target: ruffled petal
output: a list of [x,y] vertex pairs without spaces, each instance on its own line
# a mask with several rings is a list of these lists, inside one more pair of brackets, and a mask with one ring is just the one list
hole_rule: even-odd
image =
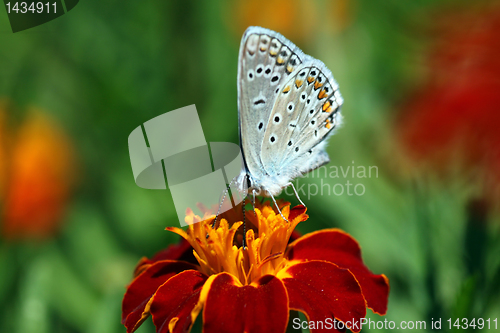
[[274,333],[285,332],[289,316],[288,301],[287,293],[283,284],[279,279],[271,275],[266,275],[249,285],[242,286],[236,278],[226,272],[211,276],[205,285],[202,294],[205,299],[205,306],[203,312],[203,333],[232,333],[237,332],[256,333],[267,332]]
[[148,267],[152,264],[158,261],[165,260],[177,260],[186,261],[194,264],[198,264],[193,254],[193,249],[189,243],[189,242],[182,238],[179,243],[170,245],[169,247],[157,253],[150,259],[144,257],[140,260],[135,269],[134,273],[134,277],[139,275],[141,273]]
[[150,308],[151,315],[156,328],[156,333],[181,332],[189,332],[201,308],[198,304],[200,293],[204,284],[208,277],[199,271],[189,270],[180,273],[174,276],[158,288],[153,298]]
[[186,270],[195,270],[199,268],[198,266],[185,262],[165,260],[167,261],[159,261],[146,268],[140,275],[136,277],[128,287],[122,303],[122,324],[126,326],[128,333],[135,331],[140,324],[148,317],[149,313],[150,301],[159,287],[169,279],[179,273]]
[[309,217],[306,215],[303,214],[305,214],[307,210],[306,207],[305,207],[301,205],[298,205],[290,209],[290,214],[289,212],[288,220],[290,221],[295,219],[301,215],[304,215],[305,216],[300,219],[303,221],[304,221]]
[[[290,308],[305,313],[308,319],[318,324],[315,328],[311,327],[311,332],[329,332],[338,328],[344,328],[342,323],[336,323],[334,319],[340,320],[354,332],[360,332],[360,319],[365,317],[366,313],[365,301],[358,283],[352,274],[348,269],[341,268],[332,263],[324,261],[309,261],[295,264],[279,272],[278,276],[284,283],[288,293]],[[336,330],[342,332],[342,329]]]
[[334,263],[343,268],[348,268],[354,275],[361,287],[363,295],[366,301],[366,305],[376,313],[383,315],[387,312],[387,308],[389,288],[389,282],[385,275],[374,275],[364,264],[361,257],[361,251],[357,242],[348,234],[338,229],[327,229],[308,234],[290,244],[288,251],[286,256],[288,260],[324,260]]

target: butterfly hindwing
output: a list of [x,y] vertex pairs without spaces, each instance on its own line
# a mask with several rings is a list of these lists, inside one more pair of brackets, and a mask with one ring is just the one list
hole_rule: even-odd
[[324,151],[324,144],[322,144],[328,136],[337,126],[341,120],[338,111],[342,102],[341,96],[338,92],[338,87],[331,74],[320,61],[310,58],[292,74],[279,93],[272,110],[268,127],[262,145],[262,162],[272,172],[287,173],[292,178],[318,167],[328,162],[327,154],[317,154]]

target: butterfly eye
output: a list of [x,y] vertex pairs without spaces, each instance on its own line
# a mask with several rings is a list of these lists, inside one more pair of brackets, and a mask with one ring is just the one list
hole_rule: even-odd
[[316,125],[316,120],[314,117],[310,122],[310,126],[313,127],[314,127],[315,123]]
[[293,142],[292,144],[292,141],[289,141],[288,144],[288,146],[292,146]]
[[299,151],[299,147],[296,147],[295,150],[295,152],[298,152]]
[[277,136],[274,134],[270,136],[270,140],[269,138],[271,144],[274,144],[277,140]]
[[305,92],[304,91],[301,95],[301,101],[304,102],[305,101],[307,96]]
[[294,107],[295,106],[293,102],[290,102],[287,106],[287,111],[291,113],[292,111],[293,113]]
[[274,121],[276,124],[280,123],[281,119],[281,117],[278,113],[276,116],[275,114]]
[[258,124],[258,129],[260,132],[263,128],[263,124],[264,125],[262,121]]

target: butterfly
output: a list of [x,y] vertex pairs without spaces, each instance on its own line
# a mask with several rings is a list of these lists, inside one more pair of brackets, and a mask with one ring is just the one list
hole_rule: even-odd
[[340,111],[343,101],[339,88],[330,71],[321,61],[303,53],[300,49],[282,35],[274,31],[260,27],[249,27],[245,32],[240,44],[238,68],[238,105],[240,146],[243,158],[243,167],[240,174],[232,180],[241,193],[252,193],[255,203],[255,195],[270,196],[279,212],[275,197],[285,188],[291,185],[299,201],[303,204],[291,181],[295,178],[318,168],[329,162],[329,157],[325,149],[328,138],[343,121]]

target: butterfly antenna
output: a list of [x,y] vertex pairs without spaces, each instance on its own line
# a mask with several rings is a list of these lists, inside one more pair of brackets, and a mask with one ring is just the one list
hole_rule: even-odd
[[271,193],[271,197],[278,211],[283,219],[287,222],[289,222],[288,219],[285,218],[280,209],[273,195]]
[[299,196],[298,193],[295,188],[292,182],[291,182],[287,184],[287,186],[291,186],[297,199],[300,203],[302,206],[306,207],[306,206],[302,201]]

